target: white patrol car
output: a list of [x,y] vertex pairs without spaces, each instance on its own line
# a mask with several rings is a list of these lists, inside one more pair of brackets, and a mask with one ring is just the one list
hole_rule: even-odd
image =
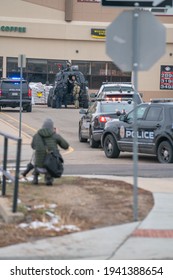
[[[107,100],[120,101],[118,102],[125,100],[123,101],[131,100],[133,99],[135,91],[134,86],[130,83],[103,83],[95,97],[95,99],[103,99]],[[143,102],[142,98],[142,94],[141,94],[137,92],[136,95],[136,103],[139,104]]]
[[100,95],[100,93],[105,92],[114,92],[116,91],[123,92],[121,91],[125,92],[129,92],[134,91],[134,86],[130,83],[124,83],[108,82],[103,82],[97,94],[97,97],[101,96]]
[[118,121],[114,121],[114,120],[107,122],[101,139],[102,146],[104,150],[105,154],[108,158],[118,158],[121,151],[122,152],[133,152],[134,130],[134,124],[133,120],[134,116],[134,110],[136,110],[137,122],[137,127],[138,151],[139,153],[156,155],[159,162],[162,163],[173,163],[173,99],[171,100],[164,100],[156,101],[149,103],[143,103],[137,106],[136,108],[125,115],[120,117]]

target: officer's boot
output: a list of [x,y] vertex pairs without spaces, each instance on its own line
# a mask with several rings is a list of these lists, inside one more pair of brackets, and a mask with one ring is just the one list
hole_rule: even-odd
[[45,174],[45,182],[47,186],[52,186],[53,184],[53,179],[49,173]]
[[38,177],[39,173],[35,170],[34,169],[33,176],[33,181],[31,182],[35,185],[38,185]]

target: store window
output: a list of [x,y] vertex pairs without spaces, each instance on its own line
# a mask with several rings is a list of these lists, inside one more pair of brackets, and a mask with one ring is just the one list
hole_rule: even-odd
[[14,58],[8,57],[7,60],[7,77],[20,77],[20,69],[18,67],[18,58]]
[[95,76],[106,76],[106,62],[91,62],[91,74]]
[[122,72],[114,63],[110,62],[108,62],[108,68],[107,72],[109,77],[110,77],[110,81],[115,82],[131,82],[131,72]]
[[55,75],[60,71],[66,68],[66,60],[48,60],[47,65],[48,63],[48,70],[47,83],[48,81],[51,85],[52,84],[54,83]]
[[47,79],[47,60],[41,59],[29,59],[31,58],[27,59],[27,73],[28,81],[31,82],[37,82],[46,83]]
[[[123,72],[112,62],[85,61],[71,60],[72,65],[78,65],[80,71],[84,74],[85,78],[88,82],[89,89],[99,89],[103,82],[131,82],[131,72]],[[66,68],[66,60],[58,60],[40,59],[26,58],[26,68],[23,68],[23,78],[27,79],[30,82],[41,82],[44,84],[48,82],[53,85],[55,77],[57,72]],[[18,58],[7,58],[7,76],[9,77],[16,76],[20,76],[20,70],[18,67]],[[0,73],[2,77],[2,56],[0,59]]]
[[102,83],[107,81],[107,72],[106,74],[107,68],[107,63],[105,62],[91,62],[91,88],[95,89],[99,89]]
[[90,62],[88,61],[79,61],[73,60],[72,63],[72,65],[78,65],[80,71],[85,75],[90,75],[91,73],[90,66]]

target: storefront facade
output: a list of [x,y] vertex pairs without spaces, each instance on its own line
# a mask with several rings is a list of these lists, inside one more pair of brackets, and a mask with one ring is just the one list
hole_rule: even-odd
[[[129,72],[123,72],[113,63],[106,53],[105,48],[106,27],[111,23],[113,19],[121,13],[122,9],[102,7],[99,0],[88,1],[86,0],[51,0],[47,1],[41,0],[6,0],[6,3],[1,3],[0,17],[0,77],[19,75],[20,71],[18,67],[18,56],[23,53],[26,57],[26,68],[23,69],[23,75],[28,81],[45,83],[46,81],[53,82],[55,74],[61,69],[65,68],[67,61],[79,66],[79,68],[84,74],[89,83],[89,88],[95,90],[99,88],[102,82],[107,81],[129,82],[133,80],[133,73]],[[143,93],[145,100],[156,97],[172,97],[173,91],[173,85],[170,81],[173,80],[170,76],[172,72],[173,58],[173,16],[162,16],[158,19],[165,24],[167,31],[166,54],[146,72],[139,72],[138,79],[138,83],[139,91]],[[165,76],[161,81],[164,75],[169,76],[168,84]],[[167,84],[172,87],[166,88]]]

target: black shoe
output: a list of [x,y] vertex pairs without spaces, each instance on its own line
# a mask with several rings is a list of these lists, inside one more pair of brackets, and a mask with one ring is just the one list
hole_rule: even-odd
[[38,176],[34,175],[33,181],[32,182],[34,185],[38,185]]
[[54,184],[50,181],[47,181],[46,184],[48,186],[52,186]]

